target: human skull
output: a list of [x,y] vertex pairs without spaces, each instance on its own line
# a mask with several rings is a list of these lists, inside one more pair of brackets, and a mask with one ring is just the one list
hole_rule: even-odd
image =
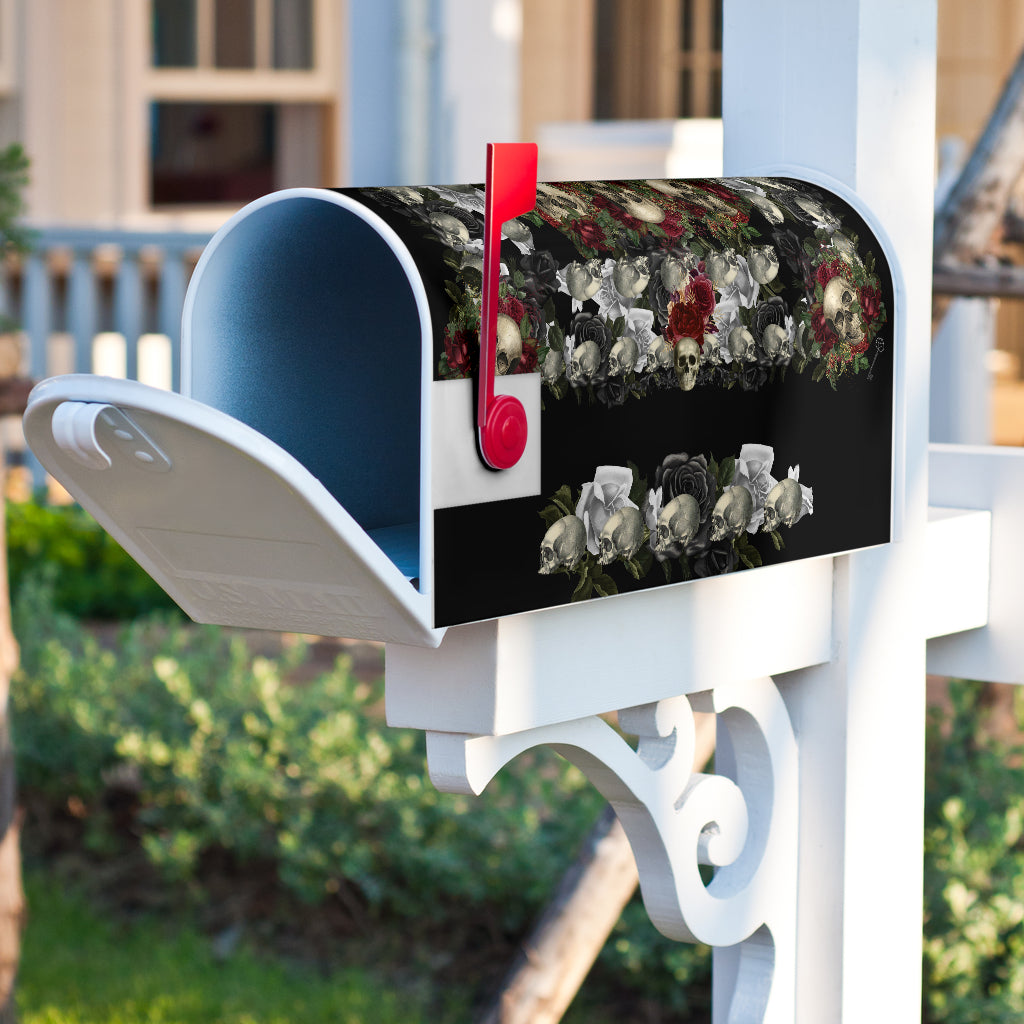
[[750,330],[742,325],[738,325],[731,330],[728,337],[728,349],[734,360],[749,362],[755,360],[755,340]]
[[571,297],[581,302],[591,298],[599,291],[602,284],[602,269],[600,261],[596,259],[590,259],[585,264],[577,261],[569,264],[565,272],[567,288]]
[[612,347],[609,357],[609,376],[614,377],[623,376],[633,370],[639,358],[639,350],[636,340],[628,335],[623,335]]
[[822,310],[825,321],[830,325],[841,340],[856,344],[863,340],[863,330],[859,313],[852,308],[857,299],[857,290],[849,280],[841,276],[831,278],[824,288],[822,303]]
[[773,246],[766,245],[759,247],[752,248],[747,255],[747,262],[752,276],[760,285],[766,285],[777,276],[779,269],[779,261]]
[[624,257],[617,261],[612,271],[612,281],[615,289],[622,297],[627,299],[640,297],[647,285],[650,277],[649,261],[647,257],[642,256],[631,259]]
[[733,249],[728,249],[721,253],[710,253],[705,260],[705,272],[715,288],[721,290],[729,285],[736,279],[739,269],[738,261]]
[[499,375],[506,375],[514,372],[520,361],[522,354],[522,339],[519,327],[512,318],[505,314],[499,313],[497,317],[497,339],[496,370]]
[[599,346],[592,340],[587,340],[574,347],[571,359],[569,375],[570,382],[575,386],[588,384],[600,368],[601,356]]
[[405,186],[392,186],[386,188],[386,191],[402,202],[408,205],[415,205],[424,203],[423,196],[418,192],[412,188]]
[[656,204],[648,198],[638,193],[625,192],[614,199],[624,209],[629,216],[646,223],[658,224],[665,219],[665,210]]
[[751,205],[755,206],[771,224],[778,225],[783,222],[784,216],[782,212],[777,205],[767,198],[755,193],[748,196]]
[[552,384],[560,377],[564,369],[564,358],[561,352],[550,348],[545,357],[541,370],[542,379],[547,383]]
[[648,371],[652,371],[666,369],[673,365],[673,349],[662,337],[658,336],[651,343],[647,351],[647,358],[646,367]]
[[764,511],[763,530],[767,532],[775,531],[781,526],[792,527],[800,517],[802,508],[802,491],[799,482],[791,478],[786,478],[779,481],[767,495]]
[[674,549],[682,549],[694,538],[700,526],[700,511],[698,501],[690,494],[681,494],[674,498],[662,509],[657,521],[656,532],[652,542],[652,550],[658,555],[670,555]]
[[641,512],[637,508],[626,506],[613,513],[606,523],[599,536],[598,562],[606,566],[618,557],[628,560],[634,556],[644,539],[644,526]]
[[661,264],[660,273],[662,284],[669,293],[681,290],[686,282],[689,275],[689,268],[684,260],[676,256],[667,256]]
[[781,355],[785,353],[788,345],[788,335],[785,329],[777,324],[769,324],[763,330],[761,336],[761,346],[766,356],[774,361]]
[[451,214],[436,211],[429,214],[429,220],[445,244],[452,248],[460,248],[470,240],[470,233],[465,223]]
[[548,530],[541,543],[539,573],[546,575],[563,568],[571,570],[576,566],[586,549],[586,529],[581,519],[574,515],[568,515],[556,521]]
[[512,219],[503,223],[502,228],[502,235],[512,241],[518,243],[531,244],[533,240],[532,233],[528,225],[518,219]]
[[720,341],[717,335],[709,333],[704,333],[701,358],[703,363],[715,366],[719,365],[721,362]]
[[681,390],[688,391],[694,388],[700,363],[701,347],[693,338],[684,337],[676,343],[674,355],[674,367]]
[[736,537],[745,529],[753,514],[753,500],[749,491],[744,486],[736,485],[726,488],[714,507],[711,518],[710,541],[715,542]]

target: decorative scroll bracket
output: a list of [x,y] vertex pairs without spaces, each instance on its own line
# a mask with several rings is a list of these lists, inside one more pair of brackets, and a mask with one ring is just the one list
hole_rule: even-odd
[[[624,827],[636,857],[644,903],[654,925],[665,935],[676,940],[705,942],[715,947],[715,1024],[756,1021],[766,1024],[781,1024],[795,1020],[795,963],[798,827],[797,745],[787,709],[772,679],[764,678],[619,711],[620,728],[640,739],[636,751],[604,720],[595,716],[499,736],[426,732],[431,781],[444,791],[479,794],[503,766],[530,748],[546,744],[580,768],[613,806]],[[695,740],[694,711],[715,712],[719,717],[718,775],[691,773]],[[705,885],[699,870],[702,863],[716,868],[711,882]]]

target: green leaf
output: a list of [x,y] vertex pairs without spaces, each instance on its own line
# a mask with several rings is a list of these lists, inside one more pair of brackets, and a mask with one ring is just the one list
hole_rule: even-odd
[[574,602],[586,600],[592,596],[594,584],[586,568],[580,578],[579,582],[574,590],[570,600]]
[[512,283],[516,289],[522,289],[525,285],[525,278],[521,270],[517,269],[512,276]]
[[639,468],[631,461],[627,461],[627,467],[632,474],[633,481],[629,495],[629,500],[633,502],[637,507],[642,509],[647,496],[647,484],[646,479],[641,477]]
[[560,353],[564,353],[564,334],[559,324],[552,322],[548,332],[548,343],[552,349]]
[[653,552],[648,544],[644,544],[635,558],[640,570],[642,576],[646,576],[653,566],[654,558]]
[[444,286],[446,294],[451,298],[453,302],[457,305],[461,302],[464,297],[457,289],[453,281],[446,280]]
[[664,574],[666,583],[671,583],[673,574],[672,571],[672,564],[670,560],[666,559],[660,563]]
[[529,318],[524,316],[524,317],[520,324],[520,331],[521,339],[525,341],[530,337],[530,323]]
[[641,577],[640,568],[637,562],[633,559],[622,559],[622,561],[627,570],[635,579],[639,581]]
[[553,323],[557,318],[557,310],[553,298],[548,298],[543,307],[543,315],[546,322]]
[[555,504],[567,510],[566,514],[574,510],[575,504],[572,499],[572,492],[569,484],[563,484],[556,492],[552,499]]
[[611,325],[611,330],[613,338],[617,339],[621,337],[625,329],[626,322],[624,317],[620,316],[613,321]]
[[593,587],[599,596],[611,596],[619,593],[618,588],[613,578],[607,574],[599,571],[595,571],[592,577]]
[[538,513],[539,517],[544,521],[546,527],[549,528],[556,522],[565,517],[563,511],[554,505],[548,505]]
[[735,473],[736,459],[730,455],[720,463],[717,477],[720,485],[723,489],[732,483]]
[[781,551],[784,547],[784,543],[778,530],[772,530],[769,534],[776,551]]

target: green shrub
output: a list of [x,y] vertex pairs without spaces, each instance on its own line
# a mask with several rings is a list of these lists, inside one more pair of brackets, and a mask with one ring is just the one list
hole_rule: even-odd
[[[240,862],[273,862],[284,885],[312,904],[342,888],[357,890],[372,913],[406,922],[410,930],[454,926],[474,912],[512,936],[525,930],[540,911],[604,803],[579,771],[547,750],[532,752],[501,773],[480,799],[437,792],[427,779],[422,733],[386,728],[379,718],[383,682],[357,683],[342,658],[333,669],[308,683],[289,684],[285,677],[303,655],[297,647],[282,662],[254,657],[239,634],[154,616],[124,629],[115,648],[105,649],[73,619],[54,610],[47,582],[27,578],[15,603],[15,626],[22,648],[22,666],[11,692],[21,786],[63,807],[71,797],[85,809],[89,840],[96,849],[112,848],[115,838],[103,797],[114,779],[137,786],[139,810],[133,826],[151,860],[171,878],[191,882],[204,852],[225,850]],[[677,1009],[690,1005],[692,996],[679,988],[679,981],[706,975],[706,953],[660,938],[642,912],[633,909],[609,944],[600,974],[657,994]]]
[[82,618],[116,620],[128,619],[156,610],[174,610],[177,606],[166,594],[89,514],[77,505],[54,506],[31,502],[6,502],[9,571],[12,594],[16,596],[27,578],[49,573],[53,582],[53,599],[60,610]]
[[981,685],[959,681],[951,683],[952,712],[932,715],[928,728],[925,842],[925,917],[924,978],[926,1019],[930,1022],[1008,1024],[1024,1019],[1024,744],[996,742],[989,730]]

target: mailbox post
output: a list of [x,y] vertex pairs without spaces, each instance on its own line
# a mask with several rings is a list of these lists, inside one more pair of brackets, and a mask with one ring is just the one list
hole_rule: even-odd
[[[934,664],[1007,672],[1019,650],[1006,614],[1018,595],[1013,575],[989,571],[992,540],[1012,536],[1007,505],[1024,486],[1017,457],[986,455],[981,470],[956,450],[932,453],[933,486],[942,508],[929,510],[928,394],[936,0],[729,2],[725,7],[723,101],[727,182],[545,185],[542,213],[506,236],[518,268],[498,294],[493,249],[474,262],[480,189],[293,191],[255,202],[220,231],[199,263],[185,306],[185,399],[124,382],[68,377],[39,386],[25,421],[36,454],[197,619],[385,639],[388,722],[426,730],[430,775],[441,788],[478,793],[504,764],[531,746],[549,745],[579,765],[617,810],[633,845],[648,913],[665,935],[714,945],[715,1024],[910,1021],[919,1016],[925,642]],[[531,345],[544,369],[479,388],[482,461],[478,458],[465,317],[478,323],[481,288],[506,372]],[[651,482],[626,460],[624,440],[660,461],[662,432],[710,439],[719,428],[737,450],[667,456]],[[694,710],[719,715],[718,775],[691,775]],[[663,259],[691,214],[701,222],[661,279],[668,297],[661,338],[646,287],[652,259]],[[405,218],[448,242],[453,279],[416,269],[425,249],[399,237]],[[531,235],[556,226],[588,260],[566,265],[536,258]],[[616,210],[619,262],[595,257],[594,209]],[[775,437],[816,452],[808,481],[773,464]],[[590,481],[552,477],[596,460],[573,451],[584,434],[614,453]],[[481,563],[490,539],[509,550],[508,588]],[[774,248],[751,245],[752,219],[767,233],[786,222],[804,226],[804,236],[773,234]],[[838,540],[799,526],[815,509],[844,524]],[[591,299],[603,309],[572,320],[573,359],[558,317],[571,301],[573,316]],[[728,291],[742,263],[722,239],[742,241],[750,294]],[[384,291],[386,313],[368,316],[359,288]],[[488,405],[517,413],[485,440]],[[354,323],[371,345],[344,348],[337,327]],[[640,744],[633,750],[600,716],[611,711]],[[666,358],[673,305],[691,303]],[[750,399],[756,437],[741,436],[739,405]],[[800,400],[780,410],[763,399],[775,387]],[[784,249],[797,286],[774,283]],[[443,346],[429,325],[440,310],[449,317]],[[936,572],[939,552],[953,548],[957,568]],[[630,595],[612,599],[613,569]],[[791,527],[794,559],[778,554]],[[770,297],[754,311],[755,281]],[[447,548],[472,538],[461,561]],[[530,208],[525,192],[505,217]],[[668,473],[688,476],[669,494]],[[699,864],[718,869],[705,887]]]

